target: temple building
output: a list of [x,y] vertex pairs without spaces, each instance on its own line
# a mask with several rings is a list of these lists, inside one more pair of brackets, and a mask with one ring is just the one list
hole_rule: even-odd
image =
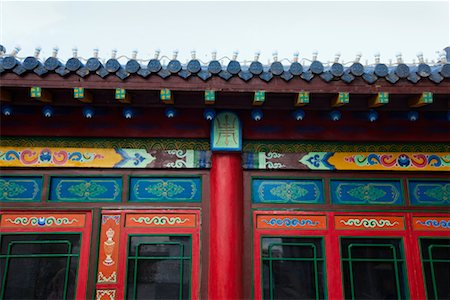
[[0,169],[0,299],[88,299],[105,300],[128,299],[450,299],[450,48],[445,48],[437,62],[429,63],[421,56],[411,65],[398,56],[395,63],[383,63],[378,55],[373,63],[361,63],[361,56],[344,65],[339,57],[327,62],[297,54],[288,60],[281,60],[275,55],[269,64],[262,64],[257,54],[253,61],[241,61],[236,53],[229,59],[221,59],[213,52],[210,62],[201,62],[193,51],[191,60],[181,63],[176,56],[164,59],[158,51],[152,58],[118,57],[115,50],[108,59],[100,59],[96,50],[90,59],[83,59],[74,49],[73,58],[58,58],[58,49],[47,59],[39,59],[39,50],[27,57],[19,57],[19,48],[8,51],[0,45],[1,124]]

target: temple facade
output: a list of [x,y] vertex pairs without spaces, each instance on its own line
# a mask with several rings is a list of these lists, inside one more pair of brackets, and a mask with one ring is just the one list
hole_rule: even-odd
[[438,62],[430,65],[419,58],[419,63],[405,64],[400,56],[395,64],[376,63],[363,65],[358,56],[352,64],[303,59],[296,54],[287,65],[276,58],[266,66],[258,61],[218,60],[215,55],[205,64],[193,56],[185,65],[175,57],[164,62],[157,53],[150,61],[133,58],[117,60],[116,53],[104,61],[96,53],[86,60],[75,55],[65,61],[54,55],[42,61],[37,54],[20,59],[15,49],[9,55],[1,45],[0,68],[1,95],[0,190],[0,299],[449,299],[450,257],[450,53],[448,47]]

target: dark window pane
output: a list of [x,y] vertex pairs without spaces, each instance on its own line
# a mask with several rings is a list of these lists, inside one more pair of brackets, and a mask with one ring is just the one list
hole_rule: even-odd
[[401,239],[348,238],[341,239],[341,246],[344,288],[345,299],[402,299],[406,298],[406,288],[404,268],[404,263],[402,258],[401,243]]
[[2,284],[1,292],[4,299],[75,299],[76,277],[79,259],[79,252],[80,234],[37,234],[15,235],[1,235],[0,281]]
[[263,295],[264,299],[324,299],[324,265],[322,249],[322,238],[302,238],[276,237],[274,238],[263,238],[262,242],[263,260],[262,264],[263,282]]
[[427,295],[429,299],[450,299],[450,287],[449,283],[450,273],[450,239],[421,239],[420,241],[423,263],[424,272]]
[[131,236],[128,259],[127,292],[127,299],[188,299],[190,292],[191,260],[191,238],[186,236]]

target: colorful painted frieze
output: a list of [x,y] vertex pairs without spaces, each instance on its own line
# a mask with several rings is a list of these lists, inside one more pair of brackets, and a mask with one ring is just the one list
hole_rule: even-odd
[[42,185],[43,181],[41,176],[0,176],[0,201],[9,202],[16,202],[31,201],[33,202],[40,201],[41,197],[42,189]]
[[196,214],[189,214],[167,213],[155,213],[151,214],[127,214],[126,217],[125,227],[144,227],[167,228],[193,228],[197,227],[197,219]]
[[268,215],[257,215],[256,220],[256,225],[258,229],[291,229],[296,230],[300,229],[307,230],[323,230],[327,228],[326,216],[318,215],[283,215],[272,214]]
[[397,216],[352,216],[346,215],[344,216],[335,216],[334,221],[335,229],[340,230],[405,230],[405,222],[403,217]]
[[410,201],[412,205],[443,205],[450,206],[450,180],[408,180],[408,185]]
[[122,177],[52,177],[50,185],[50,201],[74,201],[91,202],[98,201],[117,202],[121,200],[122,188]]
[[307,169],[312,170],[355,170],[353,171],[363,170],[380,171],[378,170],[401,171],[450,171],[450,153],[400,153],[391,152],[387,153],[355,152],[323,152],[289,153],[261,152],[247,153],[243,153],[243,167],[246,169],[290,169],[303,170]]
[[414,230],[440,231],[450,231],[450,217],[413,217],[412,225],[413,225]]
[[330,164],[334,165],[337,170],[373,170],[412,171],[450,171],[450,153],[369,153],[344,153],[336,153],[331,156],[329,160]]
[[145,202],[147,201],[152,202],[201,202],[201,179],[192,177],[178,178],[148,177],[130,177],[130,201]]
[[332,179],[330,182],[331,202],[335,204],[357,204],[362,205],[371,204],[392,205],[400,205],[404,203],[401,183],[400,180],[350,180]]
[[323,181],[320,179],[269,179],[261,178],[252,180],[252,201],[256,203],[281,203],[285,204],[290,203],[294,204],[311,203],[317,204],[324,203]]
[[211,152],[198,150],[159,150],[131,149],[75,148],[57,148],[35,147],[0,147],[0,167],[59,167],[96,168],[198,168],[202,169],[211,167]]
[[102,214],[101,225],[100,240],[99,255],[97,279],[97,284],[112,284],[117,283],[118,264],[119,254],[119,248],[121,225],[121,215],[117,214]]
[[77,228],[84,227],[86,218],[84,214],[51,213],[7,213],[1,215],[1,220],[0,224],[2,228],[32,228],[36,229],[43,228]]

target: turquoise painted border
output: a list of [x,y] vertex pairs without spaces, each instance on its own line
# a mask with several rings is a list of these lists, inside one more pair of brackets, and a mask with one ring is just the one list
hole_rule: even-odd
[[[54,203],[58,202],[62,203],[73,202],[90,203],[94,203],[98,202],[101,203],[108,202],[112,202],[116,203],[122,201],[123,183],[123,175],[101,174],[94,174],[76,175],[57,174],[53,175],[49,175],[47,194],[47,203]],[[52,199],[52,184],[53,178],[77,178],[81,179],[86,178],[93,178],[91,179],[100,178],[106,178],[119,179],[119,191],[116,199],[112,200],[107,199],[105,200],[97,200],[99,199],[91,200],[84,200],[80,199],[66,200]]]
[[415,207],[418,206],[441,206],[443,207],[450,206],[450,200],[449,198],[448,203],[440,203],[436,202],[432,203],[414,203],[413,200],[413,193],[411,193],[412,189],[412,186],[410,185],[410,181],[414,181],[433,182],[448,182],[450,185],[450,179],[440,178],[407,178],[406,183],[407,181],[407,188],[409,196],[410,205]]
[[0,179],[5,178],[16,178],[20,179],[21,178],[25,178],[29,177],[39,179],[40,181],[39,190],[37,194],[34,199],[28,200],[8,200],[0,199],[0,202],[9,203],[33,202],[40,202],[43,194],[44,182],[44,177],[43,175],[23,174],[0,174]]
[[[304,204],[308,205],[315,204],[319,205],[326,204],[325,177],[310,177],[288,176],[263,176],[257,175],[259,176],[251,176],[250,181],[250,192],[251,200],[252,204],[271,204],[276,205],[275,207],[282,205],[288,205],[286,206],[295,205],[300,205]],[[273,201],[261,202],[256,202],[254,196],[253,182],[255,179],[258,180],[300,180],[298,181],[305,180],[314,180],[321,181],[321,185],[322,195],[321,199],[317,202],[307,201],[309,202],[277,202]]]
[[[405,206],[405,194],[403,182],[402,178],[352,178],[344,177],[340,178],[332,177],[329,180],[329,191],[330,203],[334,205],[347,205],[370,206]],[[388,181],[399,182],[400,186],[400,203],[395,204],[373,203],[340,203],[334,201],[333,191],[331,187],[331,183],[333,180],[348,181]]]
[[[203,199],[203,181],[202,175],[186,174],[165,174],[161,175],[157,174],[150,175],[127,175],[128,181],[128,190],[127,201],[131,203],[201,203]],[[132,194],[132,190],[131,181],[132,178],[152,178],[175,179],[192,178],[199,179],[200,183],[198,192],[199,196],[198,200],[192,200],[188,199],[182,200],[171,200],[167,199],[155,200],[132,200],[131,198]]]

